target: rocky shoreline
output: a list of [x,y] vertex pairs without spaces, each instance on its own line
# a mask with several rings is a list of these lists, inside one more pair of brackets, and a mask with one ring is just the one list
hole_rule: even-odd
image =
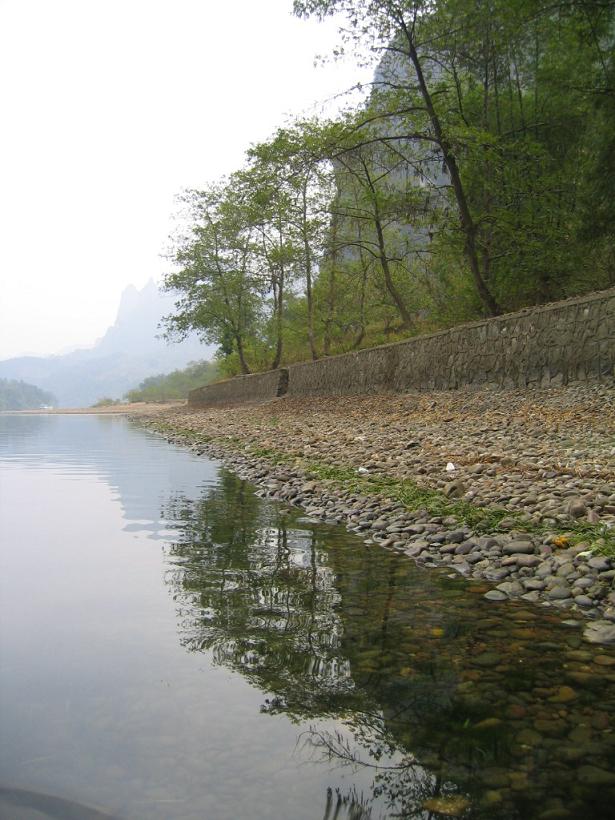
[[423,567],[450,567],[473,581],[485,582],[485,598],[496,602],[516,598],[564,611],[568,618],[584,619],[584,639],[595,644],[615,643],[615,558],[612,551],[615,528],[615,388],[596,384],[546,390],[415,394],[301,401],[284,399],[257,406],[216,409],[172,408],[138,417],[138,422],[164,435],[170,441],[218,459],[258,487],[257,494],[298,506],[312,519],[341,524],[376,545],[403,552]]

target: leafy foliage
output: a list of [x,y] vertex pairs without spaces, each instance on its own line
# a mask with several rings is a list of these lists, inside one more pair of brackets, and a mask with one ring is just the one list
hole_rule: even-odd
[[160,374],[147,378],[136,388],[126,393],[126,399],[131,402],[164,401],[175,399],[186,399],[190,390],[204,385],[215,379],[218,373],[216,364],[208,361],[193,362],[184,369],[176,370],[168,374]]
[[228,374],[275,367],[287,362],[359,348],[612,285],[615,281],[615,216],[612,193],[615,174],[615,1],[568,0],[555,6],[542,0],[434,0],[294,0],[297,16],[339,15],[343,48],[353,48],[359,60],[376,62],[374,80],[363,104],[333,121],[297,121],[247,151],[245,168],[200,192],[187,192],[193,217],[189,231],[178,239],[166,287],[179,293],[178,311],[166,321],[170,334],[194,329],[219,346],[222,371]]

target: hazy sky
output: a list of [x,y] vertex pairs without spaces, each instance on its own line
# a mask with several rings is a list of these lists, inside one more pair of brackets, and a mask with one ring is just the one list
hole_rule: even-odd
[[0,359],[25,353],[48,354],[91,343],[113,322],[122,289],[131,282],[140,288],[152,275],[158,280],[166,264],[160,257],[173,226],[171,215],[178,209],[174,197],[185,186],[197,186],[239,167],[244,149],[252,142],[266,138],[290,113],[315,112],[313,105],[365,78],[350,63],[314,68],[314,55],[328,53],[337,41],[336,24],[300,21],[291,16],[291,0],[0,0],[0,111]]

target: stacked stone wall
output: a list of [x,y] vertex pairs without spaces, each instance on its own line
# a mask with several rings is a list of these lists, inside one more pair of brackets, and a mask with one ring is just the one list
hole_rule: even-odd
[[253,402],[255,403],[269,401],[286,392],[288,383],[288,372],[285,368],[273,371],[237,377],[218,382],[190,391],[189,396],[189,406],[219,406]]
[[266,401],[281,395],[297,397],[472,388],[524,388],[534,386],[552,386],[587,380],[613,380],[615,373],[615,287],[608,290],[461,326],[397,343],[289,366],[277,371],[240,377],[195,390],[190,395],[190,404],[218,404]]
[[414,390],[446,390],[464,387],[524,388],[531,386],[551,386],[589,379],[613,379],[615,372],[615,288],[601,292],[465,325],[398,343],[290,366],[288,396],[343,395]]

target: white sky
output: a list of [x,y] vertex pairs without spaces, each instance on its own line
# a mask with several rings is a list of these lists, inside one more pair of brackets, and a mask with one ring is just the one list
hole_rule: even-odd
[[266,138],[291,113],[317,113],[312,105],[368,77],[349,63],[313,68],[315,54],[328,54],[338,40],[334,21],[324,24],[292,18],[290,0],[0,0],[0,359],[31,352],[45,355],[93,343],[113,321],[122,289],[131,282],[140,288],[151,276],[158,280],[166,265],[161,258],[177,207],[174,197],[183,187],[197,186],[239,167],[248,144]]

